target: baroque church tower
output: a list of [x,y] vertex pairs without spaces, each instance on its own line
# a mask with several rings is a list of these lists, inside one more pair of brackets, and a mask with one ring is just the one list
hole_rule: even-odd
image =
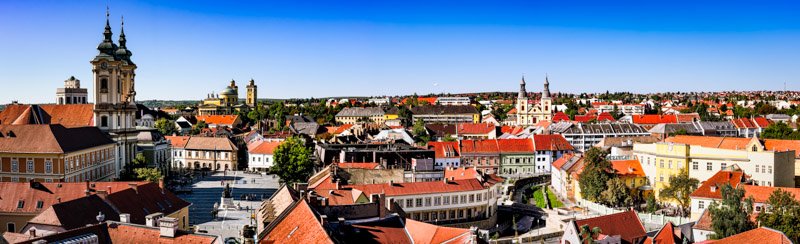
[[257,104],[257,87],[254,83],[254,79],[250,79],[248,86],[247,84],[246,105],[247,105],[251,107],[255,107]]
[[527,96],[526,83],[523,75],[520,85],[520,91],[519,91],[516,103],[517,116],[516,121],[518,126],[532,126],[543,120],[548,121],[552,119],[552,98],[550,97],[549,84],[549,80],[547,76],[545,77],[544,86],[540,99],[538,103],[534,100],[530,100]]
[[97,48],[99,52],[91,62],[94,85],[94,124],[103,131],[109,133],[116,144],[117,161],[115,165],[118,179],[120,170],[126,169],[135,155],[135,149],[137,132],[135,128],[135,114],[137,110],[135,102],[136,93],[134,87],[135,71],[137,67],[131,60],[132,52],[126,48],[127,42],[124,30],[124,19],[121,23],[119,39],[119,46],[113,42],[111,28],[109,22],[109,14],[107,10],[105,29],[103,33],[104,38]]

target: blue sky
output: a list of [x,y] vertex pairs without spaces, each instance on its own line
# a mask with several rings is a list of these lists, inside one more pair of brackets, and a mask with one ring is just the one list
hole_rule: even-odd
[[95,48],[102,38],[106,4],[110,2],[112,27],[116,39],[119,33],[119,18],[124,15],[128,46],[138,67],[136,81],[137,99],[203,99],[207,93],[221,91],[230,79],[235,79],[242,89],[249,78],[256,79],[260,98],[390,95],[439,92],[517,91],[520,74],[526,73],[530,91],[539,91],[545,73],[549,73],[552,91],[575,92],[627,91],[631,92],[725,90],[780,90],[787,81],[789,89],[800,90],[800,4],[791,2],[699,1],[295,1],[75,1],[27,1],[8,0],[0,2],[0,102],[53,102],[55,90],[72,74],[81,80],[84,87],[92,88],[90,61],[97,52]]

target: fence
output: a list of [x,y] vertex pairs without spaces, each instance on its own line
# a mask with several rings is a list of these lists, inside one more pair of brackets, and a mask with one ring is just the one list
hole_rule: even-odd
[[[684,224],[690,222],[689,218],[678,217],[674,217],[663,215],[645,213],[641,213],[637,212],[638,217],[643,223],[647,223],[656,224],[662,225],[669,221],[676,225]],[[601,215],[605,215],[623,212],[624,210],[613,209],[600,204],[581,199],[578,202],[579,205],[588,209],[594,212],[600,213]]]

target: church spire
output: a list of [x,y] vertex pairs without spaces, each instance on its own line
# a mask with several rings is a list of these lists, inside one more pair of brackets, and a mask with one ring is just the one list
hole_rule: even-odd
[[113,57],[116,46],[111,39],[113,34],[111,30],[109,18],[110,16],[109,8],[107,6],[106,17],[106,24],[103,33],[104,37],[103,41],[99,44],[97,48],[100,53],[101,54],[97,56],[105,55],[109,55]]
[[544,84],[544,88],[542,92],[542,98],[550,98],[549,81],[547,73],[545,79]]
[[119,43],[121,48],[125,48],[126,46],[126,40],[124,30],[124,16],[121,16],[121,30],[119,38]]
[[525,98],[527,94],[525,86],[526,86],[525,79],[524,80],[524,75],[523,73],[522,78],[520,84],[520,90],[518,94],[518,98]]

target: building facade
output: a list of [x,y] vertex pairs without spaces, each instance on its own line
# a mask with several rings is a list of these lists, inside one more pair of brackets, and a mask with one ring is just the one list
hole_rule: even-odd
[[253,79],[251,79],[246,87],[247,89],[246,101],[245,104],[251,107],[253,107],[257,106],[257,87],[255,84]]
[[132,52],[127,48],[126,37],[124,31],[124,24],[122,22],[119,39],[119,46],[113,42],[108,12],[104,34],[104,38],[97,48],[99,52],[91,62],[94,85],[94,125],[111,135],[116,144],[116,169],[127,169],[136,152],[136,138],[138,134],[135,128],[135,113],[137,109],[135,103],[135,71],[137,67],[131,60]]
[[369,123],[383,124],[386,118],[385,118],[383,109],[379,107],[346,107],[339,112],[335,116],[336,122],[344,124]]
[[547,77],[545,78],[543,91],[540,99],[538,103],[534,100],[529,99],[527,95],[525,79],[523,77],[520,83],[520,91],[519,91],[515,106],[516,110],[516,121],[518,126],[532,126],[536,124],[540,121],[548,121],[552,119],[553,112],[552,107],[552,100],[550,96],[549,85],[549,81]]
[[648,131],[639,125],[623,123],[600,123],[596,124],[580,123],[575,124],[568,122],[560,122],[549,125],[548,130],[553,134],[560,134],[578,151],[582,152],[601,142],[604,138],[613,137],[649,136]]
[[205,169],[215,171],[237,170],[238,165],[238,161],[237,157],[238,149],[235,144],[225,137],[209,137],[187,136],[168,136],[167,138],[171,143],[172,159],[172,167],[174,171],[197,170]]
[[425,124],[434,123],[450,124],[465,123],[479,123],[481,118],[477,110],[472,105],[451,105],[447,106],[443,105],[426,105],[422,106],[418,106],[411,109],[413,121],[422,120]]
[[57,101],[55,102],[58,104],[84,104],[88,103],[87,101],[88,93],[86,88],[80,88],[80,81],[73,76],[70,77],[70,78],[64,81],[64,88],[58,88],[56,94]]

